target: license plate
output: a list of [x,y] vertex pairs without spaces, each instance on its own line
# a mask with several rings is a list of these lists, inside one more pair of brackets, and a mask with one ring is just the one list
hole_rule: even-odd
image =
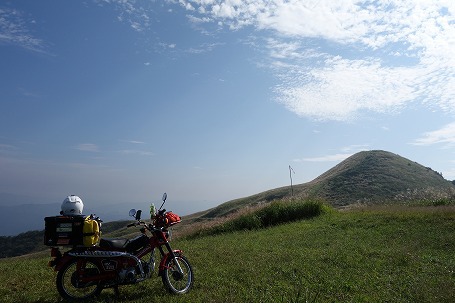
[[72,223],[60,223],[56,229],[56,232],[71,232],[72,230]]

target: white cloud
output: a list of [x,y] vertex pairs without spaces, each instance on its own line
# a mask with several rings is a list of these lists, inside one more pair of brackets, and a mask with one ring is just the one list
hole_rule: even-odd
[[187,53],[196,54],[202,54],[208,52],[210,52],[217,47],[224,45],[224,43],[204,43],[202,44],[201,44],[197,47],[193,47],[186,50]]
[[293,161],[298,162],[336,162],[344,160],[354,154],[352,153],[337,153],[337,154],[321,156],[321,157],[304,158],[300,159],[296,159]]
[[[3,155],[7,156],[16,155],[19,151],[18,147],[8,144],[0,144],[0,157]],[[1,157],[0,159],[1,161]]]
[[421,138],[416,139],[412,144],[415,145],[426,145],[443,144],[446,146],[455,146],[455,122],[451,122],[453,123],[448,124],[441,128],[441,129],[424,133]]
[[262,11],[258,16],[258,26],[261,28],[272,29],[278,32],[289,36],[312,37],[324,37],[331,40],[338,41],[351,41],[365,34],[365,27],[361,24],[369,15],[362,12],[362,9],[356,5],[354,1],[290,1],[286,3],[282,2],[275,2],[275,6],[266,5]]
[[[282,83],[276,87],[277,99],[290,110],[301,116],[324,120],[349,120],[366,111],[385,113],[398,111],[412,102],[419,102],[451,113],[455,112],[455,59],[453,52],[455,48],[455,2],[450,0],[417,1],[411,0],[380,1],[330,0],[296,1],[239,1],[229,0],[221,1],[199,0],[188,1],[180,0],[181,5],[190,4],[195,9],[189,13],[196,18],[220,22],[233,29],[248,26],[277,34],[274,38],[266,39],[271,65]],[[317,46],[305,45],[310,40],[319,39]],[[321,51],[321,44],[328,46]]]
[[353,154],[358,152],[368,150],[369,145],[365,144],[355,144],[353,145],[352,145],[341,148],[341,151],[345,153],[349,153]]
[[75,149],[82,151],[93,152],[97,152],[99,151],[99,147],[95,144],[89,143],[83,143],[85,144],[80,144],[75,147]]
[[124,22],[130,26],[134,31],[140,32],[144,31],[150,27],[150,19],[149,15],[152,15],[152,9],[148,6],[142,3],[138,3],[134,0],[92,0],[96,3],[101,6],[108,5],[113,5],[120,14],[116,17],[120,22]]
[[117,151],[122,154],[133,155],[148,156],[152,156],[155,154],[149,151],[137,150],[127,149],[129,150],[123,150]]
[[16,149],[16,147],[12,145],[6,144],[0,144],[0,151],[5,150],[11,150]]
[[4,8],[0,8],[0,42],[16,45],[23,48],[34,51],[38,52],[45,53],[45,45],[44,41],[40,39],[35,37],[30,31],[29,27],[37,22],[33,20],[28,20],[21,11],[13,9]]
[[[367,112],[388,113],[398,112],[414,101],[451,114],[455,113],[455,28],[455,0],[388,0],[370,1],[348,0],[289,0],[167,0],[167,5],[178,4],[187,12],[189,21],[203,32],[203,26],[209,23],[235,30],[250,27],[267,36],[257,48],[268,50],[268,63],[261,66],[270,66],[281,83],[275,87],[277,101],[298,115],[318,120],[333,120],[344,121],[354,119]],[[131,0],[95,0],[99,3],[114,5],[119,12],[119,20],[126,22],[138,32],[150,28],[150,21],[156,2],[142,3]],[[190,48],[187,52],[197,54],[214,49],[210,43],[197,48]],[[176,44],[162,44],[168,49],[175,48]]]
[[336,57],[326,59],[323,67],[309,70],[305,67],[301,70],[296,69],[291,73],[286,74],[282,85],[276,88],[279,102],[298,115],[310,117],[317,119],[348,120],[361,110],[367,110],[379,112],[392,112],[400,108],[407,102],[417,98],[413,76],[419,70],[400,67],[383,67],[378,60],[371,61],[361,60],[348,60]]
[[344,160],[356,153],[363,151],[368,150],[368,145],[364,144],[355,144],[357,145],[352,145],[343,147],[341,148],[339,153],[338,153],[327,155],[316,157],[307,157],[299,159],[295,159],[292,161],[297,162],[339,162]]

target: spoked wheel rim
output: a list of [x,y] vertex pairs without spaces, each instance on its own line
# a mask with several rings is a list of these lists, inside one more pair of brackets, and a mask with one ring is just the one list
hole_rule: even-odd
[[[75,260],[60,272],[57,278],[57,286],[60,293],[64,298],[72,300],[79,300],[79,301],[98,295],[101,289],[97,282],[81,283],[76,269],[78,264],[77,260]],[[86,275],[98,275],[100,272],[98,268],[94,263],[90,261],[86,261],[84,269]]]
[[180,273],[174,259],[170,258],[167,263],[167,268],[164,274],[163,279],[170,292],[177,294],[182,294],[187,293],[190,289],[192,285],[193,281],[193,272],[191,267],[188,261],[184,257],[180,256],[176,256],[176,258],[183,272],[184,273]]

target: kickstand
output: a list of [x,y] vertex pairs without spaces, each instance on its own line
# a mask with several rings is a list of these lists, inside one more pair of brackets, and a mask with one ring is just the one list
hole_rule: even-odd
[[114,293],[116,297],[119,297],[120,295],[119,289],[118,285],[114,285],[116,286],[113,286]]

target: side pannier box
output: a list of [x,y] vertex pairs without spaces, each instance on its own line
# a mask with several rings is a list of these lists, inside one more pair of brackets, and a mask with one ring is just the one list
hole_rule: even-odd
[[81,245],[83,245],[83,229],[85,218],[85,216],[55,216],[51,217],[44,217],[45,223],[44,245],[51,246]]

